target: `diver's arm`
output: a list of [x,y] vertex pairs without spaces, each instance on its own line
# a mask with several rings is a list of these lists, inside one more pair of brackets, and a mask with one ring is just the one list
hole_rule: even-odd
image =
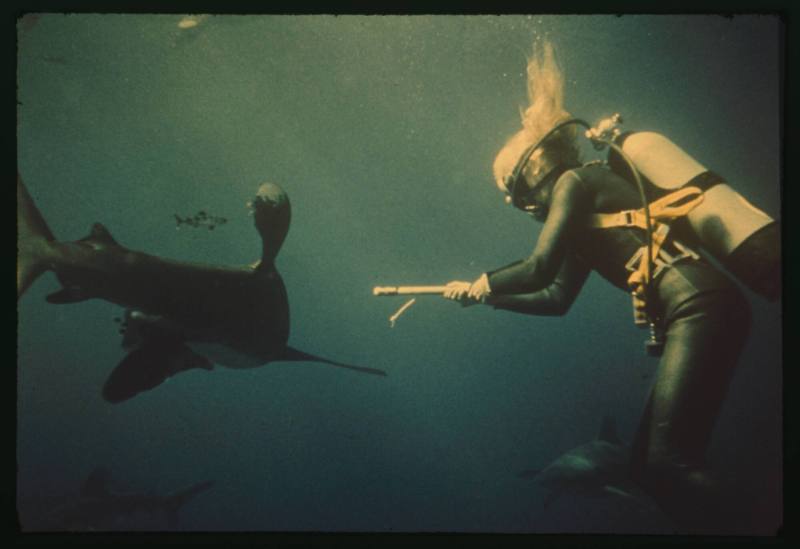
[[571,171],[564,174],[556,183],[553,192],[548,215],[533,253],[524,261],[509,265],[488,274],[492,295],[520,294],[534,292],[545,288],[553,282],[564,259],[568,243],[580,226],[590,206],[590,197],[579,177]]
[[565,314],[572,305],[588,277],[590,269],[576,257],[568,255],[552,284],[541,290],[532,293],[509,295],[489,295],[485,302],[497,309],[503,309],[525,314],[545,316],[560,316]]

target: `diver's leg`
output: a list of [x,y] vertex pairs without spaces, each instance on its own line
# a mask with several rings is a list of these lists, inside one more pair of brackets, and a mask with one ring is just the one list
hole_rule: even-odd
[[699,295],[681,307],[680,318],[671,323],[666,334],[667,340],[652,395],[651,435],[648,456],[648,462],[676,456],[691,463],[702,463],[710,439],[713,427],[720,410],[749,329],[750,319],[749,304],[737,290]]
[[706,450],[750,325],[750,310],[748,302],[734,286],[718,290],[700,293],[680,304],[671,315],[658,375],[642,420],[633,452],[634,474],[669,514],[686,525],[718,525],[709,506],[721,488],[713,476],[703,466]]

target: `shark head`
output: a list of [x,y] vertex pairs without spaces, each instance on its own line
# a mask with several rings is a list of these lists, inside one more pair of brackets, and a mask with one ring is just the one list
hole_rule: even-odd
[[257,222],[267,220],[272,217],[278,216],[283,214],[290,209],[288,194],[278,184],[268,182],[262,184],[257,191],[255,196],[248,204]]
[[271,262],[279,251],[288,231],[291,215],[291,208],[288,195],[278,184],[266,182],[260,186],[254,198],[247,204],[254,218],[255,226],[261,236],[264,246],[264,253],[261,260]]

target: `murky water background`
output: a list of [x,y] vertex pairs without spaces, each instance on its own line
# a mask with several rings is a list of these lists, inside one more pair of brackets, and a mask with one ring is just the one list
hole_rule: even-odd
[[[26,184],[59,240],[85,237],[92,222],[101,220],[124,246],[178,259],[242,265],[258,258],[260,242],[244,205],[263,181],[279,182],[291,196],[294,221],[278,261],[292,303],[292,346],[335,359],[385,369],[390,377],[380,378],[310,363],[277,363],[247,371],[190,371],[124,404],[110,405],[100,398],[102,383],[124,355],[114,319],[122,310],[99,300],[55,307],[43,299],[59,286],[52,275],[43,276],[19,302],[17,437],[18,507],[23,527],[36,528],[38,518],[58,503],[72,499],[94,466],[108,466],[119,490],[165,493],[204,479],[216,484],[182,510],[179,530],[313,531],[658,532],[668,528],[660,517],[639,516],[617,503],[571,496],[543,510],[544,490],[515,473],[544,465],[561,453],[596,436],[602,414],[614,415],[623,439],[632,437],[657,363],[643,354],[643,334],[632,325],[629,297],[593,275],[566,318],[540,318],[459,305],[433,297],[420,297],[391,330],[387,319],[403,302],[402,298],[374,298],[372,286],[466,280],[530,253],[540,227],[504,204],[490,177],[493,156],[519,125],[519,108],[526,104],[524,66],[535,36],[551,38],[567,77],[566,107],[589,121],[621,111],[629,129],[652,129],[666,134],[767,212],[779,218],[781,23],[770,16],[212,16],[180,29],[180,15],[50,15],[22,21],[18,27],[18,165]],[[754,328],[711,449],[711,459],[750,485],[781,471],[781,310],[749,294],[754,304]],[[201,209],[229,221],[213,231],[175,226],[174,214],[193,215]],[[160,519],[134,515],[112,526],[124,530],[168,528]]]

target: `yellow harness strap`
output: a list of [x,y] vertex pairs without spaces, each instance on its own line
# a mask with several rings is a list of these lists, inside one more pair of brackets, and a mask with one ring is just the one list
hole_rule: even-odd
[[[651,221],[667,221],[686,215],[703,201],[703,191],[696,187],[686,187],[652,202],[649,206]],[[644,208],[636,210],[628,210],[612,213],[596,213],[591,216],[589,222],[589,228],[604,228],[636,226],[643,229],[647,229]],[[695,197],[681,205],[673,205],[691,196]]]
[[[666,241],[669,230],[669,222],[675,219],[686,215],[703,201],[704,196],[702,190],[696,187],[686,187],[667,195],[651,203],[649,209],[653,232],[651,236],[652,244],[652,259],[658,257],[662,247]],[[645,248],[639,251],[641,258],[637,269],[633,271],[627,281],[632,290],[635,320],[637,324],[647,324],[645,296],[645,288],[651,279],[650,266]],[[588,224],[590,228],[638,227],[646,230],[647,226],[644,208],[636,210],[629,210],[613,213],[598,213],[591,216]]]

